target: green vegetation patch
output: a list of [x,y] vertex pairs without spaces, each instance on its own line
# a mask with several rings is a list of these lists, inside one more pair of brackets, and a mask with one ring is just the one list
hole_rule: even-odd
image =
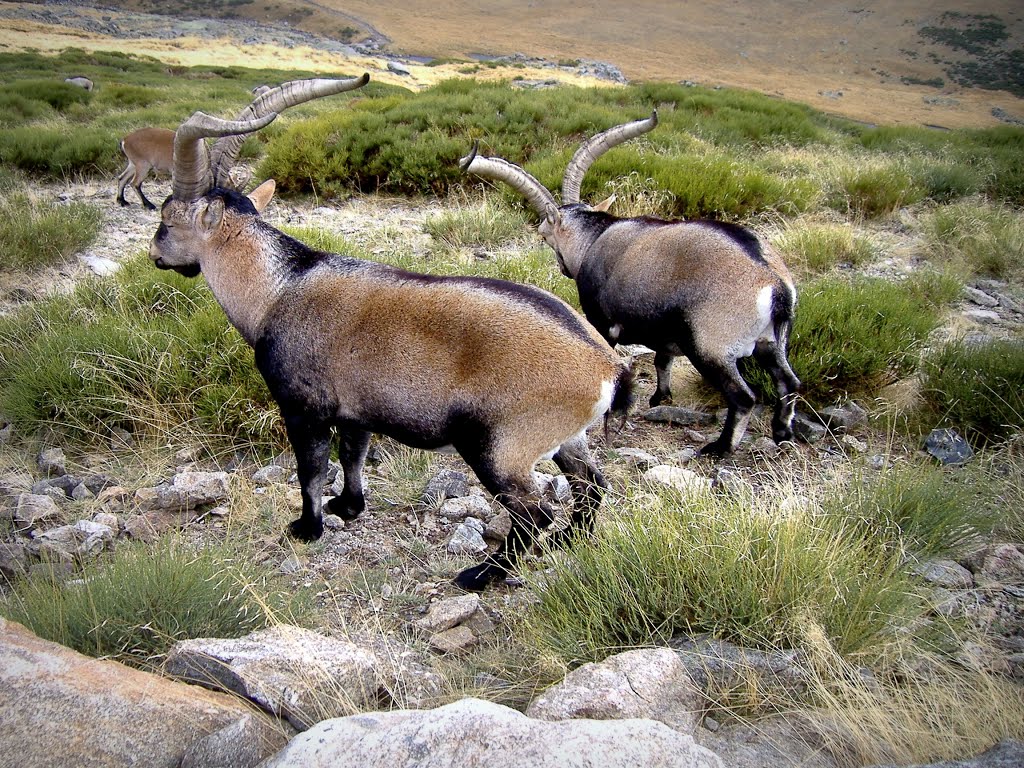
[[109,658],[145,668],[155,668],[178,640],[207,637],[236,638],[265,627],[274,615],[283,615],[294,597],[272,585],[269,571],[224,544],[194,548],[172,538],[155,544],[120,543],[113,555],[82,567],[76,578],[65,580],[55,573],[49,577],[38,575],[15,582],[0,609],[9,619],[22,623],[39,636],[96,658]]

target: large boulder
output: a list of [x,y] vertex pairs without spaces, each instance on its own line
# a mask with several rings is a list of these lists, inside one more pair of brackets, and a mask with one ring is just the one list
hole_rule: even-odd
[[[254,715],[251,707],[233,697],[182,684],[111,661],[96,660],[37,637],[24,627],[0,617],[0,727],[0,755],[14,760],[13,764],[40,768],[100,768],[139,765],[173,768],[185,764],[195,768],[218,765],[251,766],[279,750],[285,741],[281,727],[265,717]],[[233,726],[246,732],[247,742],[218,743],[215,735]]]
[[478,699],[465,699],[433,710],[402,710],[372,713],[325,721],[293,739],[286,748],[267,762],[265,768],[364,768],[368,766],[486,766],[490,768],[578,768],[597,766],[604,768],[722,768],[722,762],[714,753],[696,744],[693,738],[652,720],[575,720],[549,722],[532,719],[512,709]]
[[707,704],[679,657],[672,649],[634,649],[612,656],[599,663],[586,664],[573,671],[559,683],[546,690],[531,703],[525,712],[530,717],[552,721],[582,718],[601,720],[638,718],[656,720],[684,733],[693,733]]

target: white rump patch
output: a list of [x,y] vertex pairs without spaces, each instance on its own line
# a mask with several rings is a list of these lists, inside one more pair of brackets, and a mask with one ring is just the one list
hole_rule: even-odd
[[606,412],[610,409],[614,392],[614,382],[610,381],[602,381],[601,386],[601,394],[600,398],[595,404],[592,413],[592,417],[588,426],[592,425],[602,418]]

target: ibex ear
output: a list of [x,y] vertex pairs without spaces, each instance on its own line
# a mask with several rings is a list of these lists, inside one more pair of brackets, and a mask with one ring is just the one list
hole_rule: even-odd
[[223,218],[224,212],[224,203],[222,199],[218,198],[213,198],[199,214],[197,219],[200,228],[207,233],[211,232],[218,228]]
[[592,207],[592,210],[600,212],[607,212],[615,201],[617,196],[613,194],[608,197],[608,198]]
[[270,202],[276,189],[276,183],[274,179],[268,179],[248,194],[248,197],[258,212],[262,212]]

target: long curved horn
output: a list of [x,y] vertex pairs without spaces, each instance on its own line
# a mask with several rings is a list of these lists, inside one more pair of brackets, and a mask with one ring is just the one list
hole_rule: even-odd
[[477,146],[474,144],[473,151],[459,161],[460,169],[464,172],[507,183],[524,196],[529,203],[542,218],[554,218],[557,214],[558,207],[551,192],[534,177],[519,166],[500,158],[487,158],[477,155]]
[[174,138],[172,177],[172,195],[179,200],[190,200],[198,198],[211,189],[213,181],[205,138],[249,133],[261,129],[277,117],[275,112],[256,119],[241,121],[228,121],[197,111],[176,130]]
[[580,191],[583,179],[590,166],[602,155],[614,147],[630,139],[652,130],[658,124],[657,113],[655,110],[650,117],[617,126],[595,135],[578,148],[564,173],[562,187],[562,205],[578,203],[580,199]]
[[[369,73],[365,73],[361,77],[348,79],[328,79],[318,78],[290,81],[269,89],[257,97],[238,115],[237,120],[247,120],[261,117],[270,113],[279,113],[290,107],[316,99],[360,88],[366,85],[370,79]],[[236,162],[245,137],[238,135],[223,138],[217,141],[212,148],[210,158],[215,186],[230,186],[230,172]]]

